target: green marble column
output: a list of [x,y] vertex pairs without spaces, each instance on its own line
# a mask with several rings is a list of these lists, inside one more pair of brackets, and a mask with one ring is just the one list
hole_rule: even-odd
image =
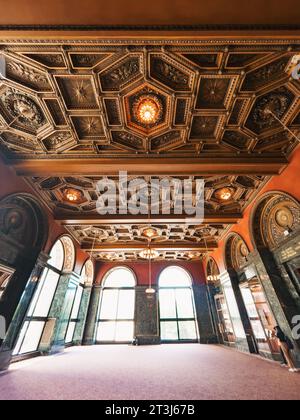
[[223,338],[218,326],[219,322],[218,316],[215,299],[215,296],[219,294],[220,292],[221,286],[220,284],[216,285],[210,284],[207,286],[208,292],[208,298],[211,310],[212,318],[213,323],[216,334],[218,341],[219,344],[223,344]]
[[259,249],[258,251],[252,254],[250,259],[254,266],[264,290],[266,297],[277,323],[288,337],[294,342],[295,347],[293,353],[298,366],[300,366],[300,340],[294,340],[292,334],[292,320],[294,316],[300,314],[299,300],[299,296],[295,295],[291,281],[288,275],[284,273],[284,267],[280,265],[280,261],[276,260],[272,252],[267,249]]
[[94,286],[92,289],[91,294],[87,317],[86,323],[84,331],[83,341],[83,345],[91,345],[95,344],[95,339],[96,323],[98,312],[99,304],[102,288],[101,286]]
[[136,288],[136,302],[135,325],[135,336],[137,339],[139,345],[154,344],[159,344],[160,342],[159,324],[158,309],[158,294],[148,295],[145,292],[148,287],[138,286]]
[[45,353],[52,354],[62,351],[65,347],[65,337],[67,330],[74,300],[80,278],[78,274],[73,272],[71,273],[63,273],[60,278],[53,302],[48,317],[49,320],[55,320],[55,324],[52,336],[48,343],[46,344],[42,341],[39,350]]
[[87,318],[89,305],[91,296],[92,288],[93,287],[84,287],[78,316],[78,321],[75,328],[73,340],[73,344],[78,346],[82,344],[84,331]]
[[214,344],[218,343],[217,335],[216,332],[211,311],[209,295],[208,287],[205,285],[193,285],[194,298],[199,331],[200,339],[200,344]]

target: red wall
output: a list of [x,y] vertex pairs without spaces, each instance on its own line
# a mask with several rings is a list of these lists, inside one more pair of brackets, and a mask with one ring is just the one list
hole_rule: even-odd
[[[290,159],[290,164],[281,174],[272,178],[259,194],[252,204],[248,207],[244,213],[244,218],[238,222],[238,224],[233,226],[229,233],[229,234],[233,232],[238,233],[245,241],[252,252],[254,248],[251,238],[251,218],[254,208],[260,197],[268,192],[277,191],[288,193],[295,198],[300,201],[300,189],[298,177],[300,173],[300,145],[294,152]],[[217,250],[213,253],[211,255],[216,261],[221,272],[226,270],[224,258],[224,251],[226,240],[226,238],[220,242]]]
[[[1,182],[0,187],[0,200],[6,196],[11,194],[18,193],[28,193],[33,195],[37,195],[30,187],[21,177],[18,177],[13,169],[7,166],[0,160],[0,178]],[[59,225],[54,219],[50,211],[41,204],[48,219],[49,228],[48,237],[44,250],[47,254],[50,251],[53,245],[58,238],[62,235],[67,233],[63,226]],[[76,259],[75,272],[80,273],[81,270],[84,263],[87,259],[88,255],[80,249],[79,245],[75,242],[76,252]]]
[[[149,264],[146,262],[133,262],[131,263],[98,263],[96,270],[96,283],[100,285],[106,273],[113,268],[120,266],[127,267],[133,270],[137,278],[138,285],[149,285]],[[187,270],[191,275],[195,284],[205,284],[205,277],[202,264],[198,261],[199,262],[156,262],[152,263],[152,284],[155,285],[158,283],[158,279],[161,272],[167,267],[176,265],[181,267]]]

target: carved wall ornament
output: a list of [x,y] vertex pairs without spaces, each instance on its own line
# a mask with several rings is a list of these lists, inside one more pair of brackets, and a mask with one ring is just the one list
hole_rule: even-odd
[[[47,233],[47,229],[44,215],[40,207],[30,195],[17,194],[4,198],[0,203],[0,241],[5,243],[8,248],[14,247],[20,255],[25,255],[32,254],[38,250],[39,253],[45,241]],[[2,253],[0,248],[0,258]]]
[[269,196],[261,202],[256,210],[253,221],[253,228],[254,236],[257,246],[264,246],[273,249],[282,243],[291,233],[300,229],[300,204],[286,195],[278,193],[273,195]]
[[64,248],[64,257],[65,255],[64,262],[63,271],[68,272],[69,272],[73,271],[75,263],[76,255],[74,244],[71,238],[67,236],[64,236],[60,238]]
[[225,246],[225,255],[227,268],[232,268],[238,271],[247,263],[247,258],[250,252],[248,247],[244,240],[237,234],[234,234],[229,237]]

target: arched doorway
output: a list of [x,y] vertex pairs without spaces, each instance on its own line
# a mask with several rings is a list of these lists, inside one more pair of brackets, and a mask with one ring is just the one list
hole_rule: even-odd
[[89,259],[84,265],[81,272],[80,281],[77,287],[76,291],[72,305],[72,308],[68,326],[65,338],[65,342],[67,345],[72,343],[73,341],[75,330],[77,324],[80,320],[78,318],[83,295],[84,287],[92,286],[94,278],[94,267],[93,262]]
[[56,241],[50,253],[50,257],[41,277],[28,310],[13,353],[14,355],[32,353],[38,351],[43,332],[45,327],[60,278],[63,272],[67,272],[73,269],[75,261],[75,249],[72,241],[68,236],[64,236]]
[[124,343],[131,342],[134,337],[135,300],[135,293],[136,279],[134,273],[129,269],[125,267],[116,267],[107,273],[103,280],[101,297],[100,300],[96,333],[96,343],[114,343],[112,342]]
[[192,279],[189,273],[183,268],[175,266],[171,266],[163,270],[159,278],[159,304],[161,341],[166,342],[191,341],[197,342],[198,338],[198,330],[196,321],[196,317],[194,299],[192,287]]
[[279,264],[282,264],[288,275],[284,277],[288,284],[288,290],[290,290],[292,295],[298,294],[298,304],[300,301],[300,253],[297,239],[300,231],[300,206],[299,202],[287,194],[277,192],[273,192],[265,195],[255,209],[252,222],[252,235],[255,246],[260,250],[266,249],[270,250],[277,259]]
[[48,225],[46,216],[40,205],[34,197],[26,193],[20,193],[7,196],[0,201],[0,313],[5,321],[6,337],[0,337],[0,370],[7,368],[10,362],[12,350],[17,336],[19,332],[21,323],[27,308],[19,305],[29,280],[33,274],[37,260],[46,242],[48,231]]

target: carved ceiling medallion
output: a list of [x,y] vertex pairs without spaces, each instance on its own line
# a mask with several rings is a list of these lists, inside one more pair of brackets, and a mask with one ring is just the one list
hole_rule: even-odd
[[17,92],[12,89],[8,89],[1,97],[1,99],[6,109],[10,114],[13,117],[23,124],[38,128],[44,124],[45,119],[42,111],[35,101],[29,97]]

